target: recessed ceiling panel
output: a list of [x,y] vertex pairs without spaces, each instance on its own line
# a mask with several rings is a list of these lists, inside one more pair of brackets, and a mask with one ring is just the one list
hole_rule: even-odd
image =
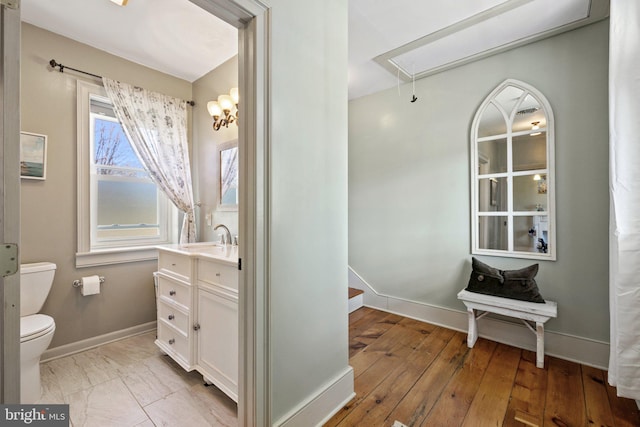
[[420,78],[529,43],[589,24],[608,17],[610,0],[457,0],[453,2],[433,2],[409,0],[400,0],[392,2],[377,0],[349,0],[349,98],[353,99],[393,87],[398,84],[398,77],[404,81]]
[[[365,40],[372,37],[387,43],[386,49],[376,52],[375,55],[413,41],[451,25],[469,18],[484,11],[506,3],[524,0],[456,0],[455,2],[403,0],[386,1],[378,0],[349,0],[349,17],[350,41],[360,36]],[[355,31],[351,31],[354,26],[360,27]],[[352,46],[359,50],[361,46]]]
[[534,2],[530,1],[494,16],[488,14],[486,18],[469,26],[462,25],[459,30],[440,38],[424,39],[425,44],[400,55],[391,57],[390,60],[411,75],[422,73],[426,70],[430,70],[455,61],[510,44],[515,40],[525,40],[535,35],[547,32],[556,28],[588,18],[589,14],[589,3],[582,0],[539,0]]

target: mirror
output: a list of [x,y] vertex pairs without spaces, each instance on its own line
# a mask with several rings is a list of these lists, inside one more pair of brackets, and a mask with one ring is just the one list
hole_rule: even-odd
[[238,206],[238,147],[237,140],[231,142],[222,144],[218,146],[218,168],[220,172],[219,180],[218,199],[218,205],[220,209],[233,210],[237,210]]
[[471,135],[472,217],[472,254],[479,254],[555,260],[554,161],[553,115],[549,103],[540,92],[525,83],[514,80],[507,80],[495,89],[483,102],[477,112],[473,122]]

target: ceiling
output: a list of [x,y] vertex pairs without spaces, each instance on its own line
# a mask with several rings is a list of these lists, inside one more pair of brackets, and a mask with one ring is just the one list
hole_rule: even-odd
[[[609,0],[456,0],[452,1],[378,0],[349,0],[349,98],[353,99],[395,86],[399,80],[404,82],[425,77],[452,67],[603,19],[609,14]],[[22,19],[27,22],[151,68],[193,82],[237,53],[237,30],[187,0],[129,0],[126,7],[121,7],[108,0],[22,0]],[[55,60],[69,66],[61,56]]]
[[[237,29],[186,0],[129,0],[124,8],[108,0],[21,0],[21,16],[23,21],[86,44],[134,62],[183,79],[193,82],[238,53]],[[56,61],[70,67],[75,65],[66,63],[64,57],[54,57]],[[99,74],[101,70],[84,70]]]

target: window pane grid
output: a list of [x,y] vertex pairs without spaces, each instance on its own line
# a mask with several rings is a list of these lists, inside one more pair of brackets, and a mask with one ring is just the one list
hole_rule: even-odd
[[[487,254],[539,258],[548,257],[548,250],[554,246],[555,238],[553,231],[553,204],[552,195],[548,194],[548,186],[552,184],[549,180],[552,173],[553,157],[549,151],[553,149],[552,130],[549,120],[552,114],[547,102],[541,103],[531,90],[504,84],[503,88],[497,88],[474,118],[472,171],[475,175],[473,186],[473,213],[476,217],[474,224],[474,252]],[[504,121],[502,126],[495,123],[501,115]],[[490,133],[495,129],[503,132]]]

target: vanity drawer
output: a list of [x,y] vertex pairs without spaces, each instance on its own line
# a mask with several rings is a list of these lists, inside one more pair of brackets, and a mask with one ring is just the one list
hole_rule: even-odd
[[198,268],[198,280],[208,283],[230,288],[238,291],[238,271],[236,266],[200,260],[199,259]]
[[157,326],[157,341],[162,344],[161,348],[170,350],[170,351],[174,352],[182,358],[184,363],[191,364],[188,337],[168,326],[161,320]]
[[158,261],[160,270],[167,270],[168,272],[172,272],[189,280],[191,273],[191,260],[189,257],[165,251],[159,251],[159,259]]
[[162,275],[158,275],[158,293],[159,299],[179,304],[187,311],[191,305],[191,287],[176,280],[166,277]]
[[188,334],[189,326],[189,322],[188,315],[161,300],[158,303],[158,318],[163,320],[172,325],[179,330],[185,332],[183,333]]

